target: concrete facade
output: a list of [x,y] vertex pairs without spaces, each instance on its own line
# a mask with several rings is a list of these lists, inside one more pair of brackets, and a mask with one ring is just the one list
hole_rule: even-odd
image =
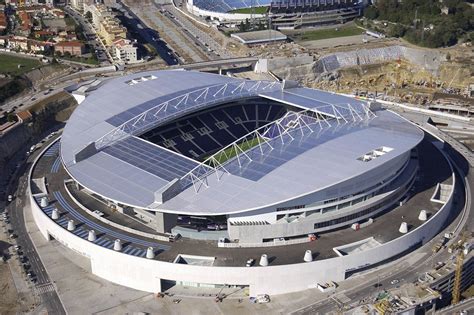
[[[427,242],[439,232],[449,215],[452,205],[456,178],[451,168],[453,182],[452,189],[446,202],[440,210],[419,227],[393,240],[374,248],[344,256],[329,259],[296,264],[248,268],[244,267],[219,267],[178,264],[132,256],[104,248],[81,238],[65,230],[44,213],[30,192],[31,210],[35,221],[43,236],[47,239],[53,237],[72,250],[90,259],[93,274],[112,282],[139,290],[155,293],[161,291],[162,280],[171,280],[179,282],[211,284],[241,285],[249,286],[251,297],[260,294],[282,294],[304,290],[319,283],[344,280],[348,274],[371,265],[379,263],[403,253],[412,248]],[[30,179],[33,171],[34,165],[30,172]]]

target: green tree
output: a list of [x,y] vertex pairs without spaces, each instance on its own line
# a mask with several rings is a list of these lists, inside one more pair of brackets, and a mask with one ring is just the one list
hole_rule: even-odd
[[17,114],[11,113],[9,113],[7,117],[8,122],[14,122],[18,121],[18,119],[16,115]]
[[366,17],[368,19],[372,20],[376,19],[379,15],[378,10],[376,7],[372,6],[369,6],[364,9],[364,17]]
[[388,36],[395,37],[399,38],[404,36],[406,32],[406,28],[403,25],[399,24],[394,24],[389,27],[388,32],[387,31]]

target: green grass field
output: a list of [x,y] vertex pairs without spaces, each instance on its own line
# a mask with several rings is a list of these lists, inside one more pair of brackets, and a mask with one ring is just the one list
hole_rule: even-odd
[[289,36],[295,40],[304,41],[315,40],[319,40],[340,37],[344,37],[349,36],[360,35],[364,33],[364,30],[356,26],[350,25],[352,26],[345,26],[337,28],[326,29],[314,30],[307,31],[297,34]]
[[[31,59],[18,57],[4,54],[0,54],[0,73],[3,74],[20,75],[30,71],[31,70],[40,66],[41,62],[35,59]],[[20,65],[20,67],[17,66]]]
[[[247,14],[251,14],[252,12],[252,8],[240,8],[242,9],[238,9],[230,11],[228,12],[230,13],[234,13]],[[254,7],[254,14],[263,14],[267,13],[268,9],[268,7],[264,6],[260,7]]]
[[[235,152],[238,151],[233,148],[235,147],[230,147],[213,157],[219,162],[217,163],[222,164],[236,156],[237,154],[241,154],[241,152]],[[259,143],[258,137],[253,139],[237,145],[241,150],[245,152],[250,149],[258,145]],[[263,142],[263,140],[260,141]]]

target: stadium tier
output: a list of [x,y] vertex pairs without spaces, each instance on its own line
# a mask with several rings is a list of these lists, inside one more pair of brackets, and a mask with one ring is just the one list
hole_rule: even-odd
[[234,105],[213,110],[196,116],[182,118],[178,121],[152,130],[141,136],[145,139],[162,146],[192,158],[198,158],[205,157],[239,139],[252,131],[281,117],[286,112],[285,107],[280,105],[260,104],[253,104],[246,101],[246,104]]
[[269,6],[272,0],[193,0],[193,4],[199,8],[208,11],[225,13],[234,10],[248,8],[252,7],[252,5],[255,7]]
[[349,7],[359,5],[360,1],[358,0],[192,0],[193,5],[203,10],[214,12],[226,13],[234,10],[251,8],[252,7],[262,7],[266,6],[270,7],[272,12],[275,13],[279,11],[284,11],[292,9],[295,10],[307,10],[311,11],[324,10]]

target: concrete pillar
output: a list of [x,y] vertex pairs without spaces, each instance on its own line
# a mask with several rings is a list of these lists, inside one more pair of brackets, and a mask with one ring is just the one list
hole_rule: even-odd
[[259,266],[268,266],[269,263],[268,260],[267,254],[262,254],[260,260],[259,264],[261,265]]
[[425,210],[421,210],[418,218],[421,221],[426,221],[427,219],[427,211]]
[[146,254],[146,258],[150,259],[154,259],[155,256],[154,249],[153,247],[148,247],[147,250]]
[[170,214],[158,212],[156,212],[155,215],[155,220],[156,228],[157,232],[164,233],[170,233],[172,228],[177,225],[177,219],[178,215],[174,214]]
[[311,250],[306,250],[304,256],[304,260],[305,262],[309,262],[313,261],[312,252]]
[[96,234],[95,230],[90,230],[88,234],[88,241],[94,242],[95,240],[96,242]]
[[51,216],[53,220],[55,220],[59,219],[60,215],[59,217],[59,213],[58,209],[54,208],[52,211],[52,212]]
[[42,197],[40,201],[40,206],[43,208],[47,207],[49,203],[48,204],[48,199],[45,195],[45,197]]
[[68,222],[67,229],[68,231],[72,231],[75,230],[75,225],[73,220],[69,220]]
[[402,222],[399,229],[399,232],[405,234],[408,232],[408,226],[406,222]]
[[116,251],[120,251],[122,250],[122,246],[121,241],[120,239],[116,239],[114,243],[114,245],[113,249]]

